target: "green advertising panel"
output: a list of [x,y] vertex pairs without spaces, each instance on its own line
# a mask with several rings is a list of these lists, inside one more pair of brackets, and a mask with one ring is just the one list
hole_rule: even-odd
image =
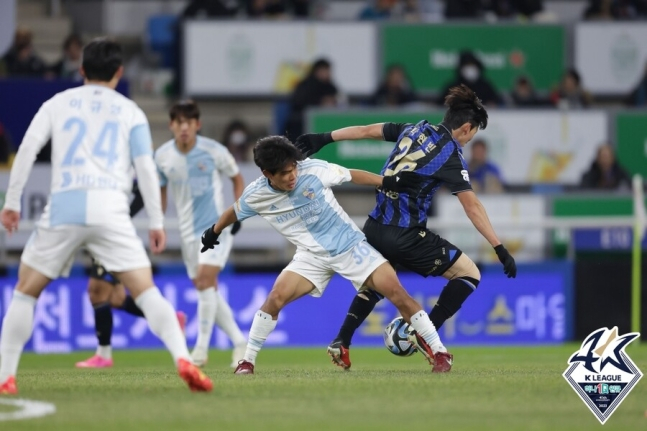
[[[361,169],[376,173],[380,172],[387,158],[394,147],[394,143],[369,140],[360,140],[356,141],[341,141],[324,147],[315,157],[350,168]],[[310,113],[309,120],[309,132],[314,133],[320,133],[357,125],[366,125],[385,122],[406,123],[415,123],[424,119],[434,124],[441,122],[443,117],[443,113],[426,113],[352,112],[340,113],[315,111]]]
[[647,177],[647,113],[619,113],[616,117],[616,135],[617,157],[620,164],[632,174],[641,174],[645,180]]
[[553,215],[561,217],[607,216],[631,216],[633,213],[633,202],[631,196],[620,196],[614,197],[606,196],[592,197],[588,196],[582,197],[567,196],[563,197],[556,197],[553,201]]
[[472,50],[483,63],[486,69],[486,76],[500,92],[512,90],[516,76],[528,75],[538,90],[548,90],[557,84],[565,68],[565,32],[562,26],[548,25],[384,25],[382,34],[383,54],[383,68],[396,63],[404,66],[416,90],[426,92],[439,92],[454,79],[460,51],[465,50]]

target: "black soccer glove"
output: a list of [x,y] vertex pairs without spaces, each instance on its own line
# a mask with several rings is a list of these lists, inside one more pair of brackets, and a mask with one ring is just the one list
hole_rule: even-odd
[[213,229],[215,224],[210,227],[204,231],[201,237],[201,241],[203,246],[200,253],[203,253],[209,249],[213,249],[215,245],[219,244],[218,238],[220,234],[215,233]]
[[494,248],[498,258],[504,267],[504,272],[508,278],[516,278],[517,270],[516,264],[514,259],[503,245],[502,243]]
[[231,235],[235,235],[241,228],[242,227],[242,223],[239,221],[237,221],[232,224],[231,233]]
[[326,133],[310,134],[306,134],[299,136],[295,142],[295,146],[301,151],[305,158],[311,155],[316,153],[322,148],[326,145],[334,142],[331,131]]
[[425,177],[410,171],[405,171],[392,176],[384,176],[382,183],[382,188],[388,190],[398,192],[402,192],[410,194],[417,194],[420,190],[423,183],[424,183]]

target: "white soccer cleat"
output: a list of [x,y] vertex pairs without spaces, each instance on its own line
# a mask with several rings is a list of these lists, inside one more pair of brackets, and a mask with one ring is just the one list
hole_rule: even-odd
[[202,367],[206,365],[208,361],[208,351],[204,349],[195,347],[191,355],[191,357],[193,364],[199,367]]
[[232,368],[237,368],[239,361],[241,361],[244,357],[246,350],[246,342],[245,344],[241,344],[236,346],[234,346],[232,353],[232,362],[230,366]]

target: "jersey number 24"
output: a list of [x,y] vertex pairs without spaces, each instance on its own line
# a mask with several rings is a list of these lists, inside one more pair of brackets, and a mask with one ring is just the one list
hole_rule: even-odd
[[[116,150],[118,133],[118,123],[113,121],[107,121],[104,125],[92,149],[92,155],[96,157],[105,159],[109,168],[118,159]],[[85,161],[84,157],[75,157],[78,148],[84,140],[87,130],[87,124],[83,119],[76,117],[72,117],[66,121],[63,128],[66,131],[76,130],[76,134],[66,153],[62,163],[63,167],[84,165]]]

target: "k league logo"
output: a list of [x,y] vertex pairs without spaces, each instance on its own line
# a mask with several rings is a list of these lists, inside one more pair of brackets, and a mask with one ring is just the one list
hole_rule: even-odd
[[603,425],[643,376],[643,375],[626,353],[624,348],[641,335],[637,333],[629,333],[618,337],[618,330],[615,326],[613,329],[602,328],[595,331],[588,336],[582,344],[580,350],[573,354],[568,361],[569,365],[563,376],[600,422]]

